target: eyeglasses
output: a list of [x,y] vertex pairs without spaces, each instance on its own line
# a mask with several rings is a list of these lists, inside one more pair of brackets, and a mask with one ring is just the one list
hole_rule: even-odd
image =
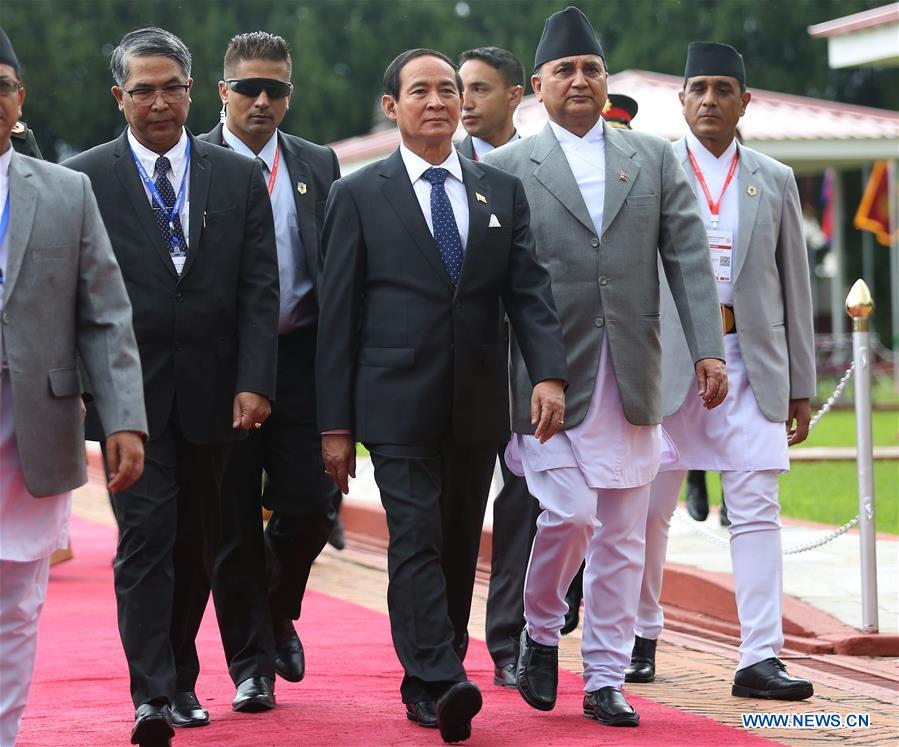
[[242,79],[226,79],[225,82],[233,92],[256,99],[264,89],[269,99],[279,99],[292,95],[293,87],[291,83],[275,79],[265,78],[246,78]]
[[22,83],[15,79],[7,77],[0,77],[0,96],[5,96],[13,94],[23,88]]
[[136,105],[143,106],[150,106],[155,102],[158,95],[161,95],[164,101],[168,104],[176,104],[183,103],[187,98],[190,86],[187,84],[172,84],[159,89],[155,89],[147,87],[140,87],[129,90],[123,89],[131,98]]

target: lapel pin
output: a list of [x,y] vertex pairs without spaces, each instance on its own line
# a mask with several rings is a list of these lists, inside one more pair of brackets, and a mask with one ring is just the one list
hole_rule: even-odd
[[301,195],[305,195],[307,191],[307,186],[305,183],[301,182],[297,182],[297,192]]
[[747,189],[747,191],[748,195],[752,197],[756,196],[758,190],[757,189],[754,185],[749,185]]
[[628,181],[628,177],[627,173],[623,170],[620,170],[617,179],[622,182],[626,182]]
[[476,201],[485,204],[487,204],[487,200],[485,196],[478,192],[475,192]]

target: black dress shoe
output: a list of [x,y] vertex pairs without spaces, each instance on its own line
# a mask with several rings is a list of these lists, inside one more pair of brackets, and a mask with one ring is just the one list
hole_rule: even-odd
[[328,539],[328,544],[338,550],[344,550],[346,545],[345,536],[345,531],[344,526],[339,516],[338,516],[330,533]]
[[471,735],[471,722],[474,716],[481,710],[482,704],[481,692],[475,683],[468,681],[455,683],[436,703],[436,716],[437,724],[444,742],[451,743],[458,742],[468,739]]
[[501,667],[495,667],[493,683],[494,685],[511,689],[517,689],[516,668],[516,663],[511,663]]
[[208,711],[201,705],[194,691],[184,691],[175,693],[171,709],[173,726],[184,728],[196,727],[208,725],[209,721]]
[[655,654],[657,641],[636,636],[630,664],[625,670],[625,682],[646,683],[654,681],[655,677]]
[[422,701],[416,703],[406,704],[406,718],[424,728],[437,728],[437,723],[436,704],[432,701]]
[[516,678],[519,691],[525,701],[534,708],[544,711],[552,710],[555,706],[558,683],[558,647],[546,646],[532,641],[524,628],[521,634],[519,656],[516,673]]
[[788,675],[784,664],[775,656],[739,670],[735,674],[732,690],[732,695],[740,697],[785,700],[802,700],[813,696],[813,687],[810,681]]
[[719,522],[720,526],[724,527],[728,527],[731,525],[731,521],[729,519],[727,508],[723,494],[720,508],[719,513]]
[[298,682],[303,679],[305,672],[305,662],[304,649],[291,620],[287,619],[281,621],[275,625],[275,672],[284,679],[291,682]]
[[562,635],[567,635],[577,628],[579,621],[579,615],[581,602],[583,595],[583,579],[584,563],[572,581],[566,594],[565,599],[568,608],[564,618],[563,626],[560,631]]
[[705,472],[698,470],[690,470],[687,475],[686,498],[686,505],[688,513],[695,521],[706,521],[709,511],[708,497],[706,483]]
[[159,704],[149,703],[144,703],[135,710],[135,720],[131,735],[131,743],[143,747],[169,747],[170,743],[169,739],[175,735],[172,726],[172,712],[168,703]]
[[623,695],[620,689],[611,686],[607,686],[595,691],[586,693],[583,702],[583,712],[585,716],[611,726],[638,726],[640,721],[639,716]]
[[271,678],[262,676],[255,676],[242,681],[237,687],[236,693],[232,703],[232,710],[237,712],[254,713],[270,710],[275,707],[274,683]]

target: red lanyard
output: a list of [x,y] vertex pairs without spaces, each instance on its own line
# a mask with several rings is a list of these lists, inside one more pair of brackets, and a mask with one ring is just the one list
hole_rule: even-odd
[[711,215],[712,228],[716,229],[719,221],[720,205],[724,195],[734,175],[739,159],[739,152],[735,151],[721,192],[718,198],[717,202],[713,200],[706,181],[694,156],[688,149],[688,154],[693,170],[706,198]]
[[267,187],[269,196],[271,197],[275,184],[280,158],[280,149],[279,144],[276,144],[276,152],[272,168]]

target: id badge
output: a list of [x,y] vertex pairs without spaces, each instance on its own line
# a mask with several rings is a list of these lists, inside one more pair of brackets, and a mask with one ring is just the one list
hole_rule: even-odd
[[180,252],[173,252],[171,255],[176,271],[180,277],[181,276],[187,257],[186,253]]
[[707,228],[711,261],[715,277],[718,282],[732,282],[732,259],[733,235],[731,231],[727,231]]

